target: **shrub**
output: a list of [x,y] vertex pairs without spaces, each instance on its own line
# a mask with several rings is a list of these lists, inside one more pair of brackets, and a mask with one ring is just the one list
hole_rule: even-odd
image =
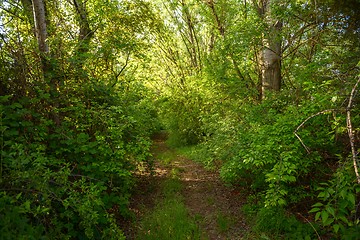
[[[69,99],[51,113],[47,108],[36,108],[35,105],[48,100],[48,95],[43,95],[33,99],[25,98],[15,100],[8,96],[0,96],[0,129],[1,163],[0,194],[0,224],[3,239],[67,239],[71,238],[82,239],[126,239],[116,222],[129,216],[128,201],[133,183],[132,173],[140,166],[150,165],[149,158],[150,136],[156,127],[155,117],[151,109],[138,95],[137,101],[124,103],[125,100],[135,98],[136,92],[119,94],[109,91],[109,96],[97,94],[83,102],[81,95],[69,94]],[[61,122],[57,125],[51,116],[57,114]],[[96,86],[90,90],[96,91]]]

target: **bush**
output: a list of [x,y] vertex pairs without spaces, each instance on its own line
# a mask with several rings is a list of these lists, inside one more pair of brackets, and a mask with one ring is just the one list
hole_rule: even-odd
[[286,213],[283,208],[279,207],[271,207],[267,208],[261,208],[257,213],[255,220],[256,222],[253,230],[259,234],[263,233],[274,238],[280,238],[284,237],[286,239],[312,239],[316,238],[316,231],[313,227],[308,224],[302,223],[297,220],[294,216],[286,216]]
[[[43,95],[33,99],[25,98],[16,100],[8,96],[0,96],[0,128],[1,164],[0,193],[0,227],[2,231],[2,239],[66,239],[70,238],[83,239],[126,239],[116,221],[129,217],[128,202],[133,182],[132,173],[139,167],[150,166],[150,136],[156,128],[156,118],[151,108],[136,92],[119,94],[109,91],[109,95],[95,94],[85,102],[80,95],[70,95],[64,105],[51,112],[45,108],[36,108],[37,104],[48,100],[48,95]],[[55,113],[61,121],[59,125],[53,119]],[[98,91],[96,85],[91,91]]]

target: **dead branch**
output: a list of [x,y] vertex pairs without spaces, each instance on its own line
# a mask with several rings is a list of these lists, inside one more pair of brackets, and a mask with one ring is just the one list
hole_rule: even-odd
[[352,90],[350,95],[348,105],[346,111],[347,115],[346,119],[347,125],[348,134],[351,147],[352,157],[355,174],[356,174],[357,181],[360,185],[360,178],[358,170],[358,166],[360,165],[357,156],[357,151],[355,147],[355,139],[352,126],[351,119],[351,111],[352,103],[355,93],[358,83],[359,85],[360,79],[360,77],[352,89]]
[[298,126],[294,132],[295,136],[299,139],[300,142],[307,152],[309,155],[311,151],[310,150],[304,143],[300,137],[297,133],[297,132],[306,122],[312,118],[317,116],[323,114],[330,112],[336,111],[336,109],[326,109],[328,110],[324,110],[310,116],[306,119]]

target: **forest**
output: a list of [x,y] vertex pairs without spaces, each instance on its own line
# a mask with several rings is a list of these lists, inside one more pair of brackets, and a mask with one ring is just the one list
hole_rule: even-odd
[[[0,239],[215,239],[196,232],[197,226],[191,225],[188,235],[177,235],[173,227],[167,227],[164,235],[150,236],[161,230],[146,230],[144,226],[135,228],[146,231],[131,237],[127,234],[129,223],[140,221],[131,210],[134,194],[139,185],[139,175],[153,176],[160,159],[154,155],[154,136],[165,133],[167,146],[182,155],[218,176],[222,185],[240,192],[243,203],[238,205],[240,217],[246,220],[248,226],[240,235],[219,239],[359,239],[360,233],[360,92],[360,0],[55,0],[0,0]],[[192,216],[184,207],[184,216],[189,224],[199,216]],[[182,181],[169,183],[167,188],[174,188]],[[150,189],[142,186],[143,198]]]

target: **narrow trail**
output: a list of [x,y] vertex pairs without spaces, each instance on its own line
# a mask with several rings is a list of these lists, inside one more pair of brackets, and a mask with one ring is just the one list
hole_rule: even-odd
[[[127,239],[136,239],[136,233],[139,229],[139,221],[155,207],[156,203],[161,196],[161,183],[170,177],[171,171],[176,170],[181,181],[184,187],[181,193],[184,197],[184,201],[190,213],[196,220],[202,232],[211,240],[232,240],[241,239],[248,230],[248,228],[241,212],[241,207],[246,200],[246,196],[242,195],[240,191],[227,187],[219,180],[219,174],[215,171],[206,170],[202,165],[184,157],[176,154],[176,152],[168,147],[165,142],[167,136],[159,135],[154,140],[154,145],[152,151],[155,158],[155,167],[153,175],[145,174],[138,177],[137,189],[131,200],[130,207],[136,218],[136,222],[130,226],[125,232]],[[172,157],[170,163],[165,163],[159,159],[159,156],[164,154]]]
[[218,173],[206,170],[201,165],[183,157],[179,157],[175,163],[179,168],[183,170],[181,174],[181,179],[185,187],[184,188],[182,193],[185,198],[186,205],[193,215],[202,218],[201,227],[207,234],[210,240],[241,239],[247,229],[247,227],[241,212],[241,206],[244,204],[246,197],[241,195],[238,191],[225,187],[219,178]]

